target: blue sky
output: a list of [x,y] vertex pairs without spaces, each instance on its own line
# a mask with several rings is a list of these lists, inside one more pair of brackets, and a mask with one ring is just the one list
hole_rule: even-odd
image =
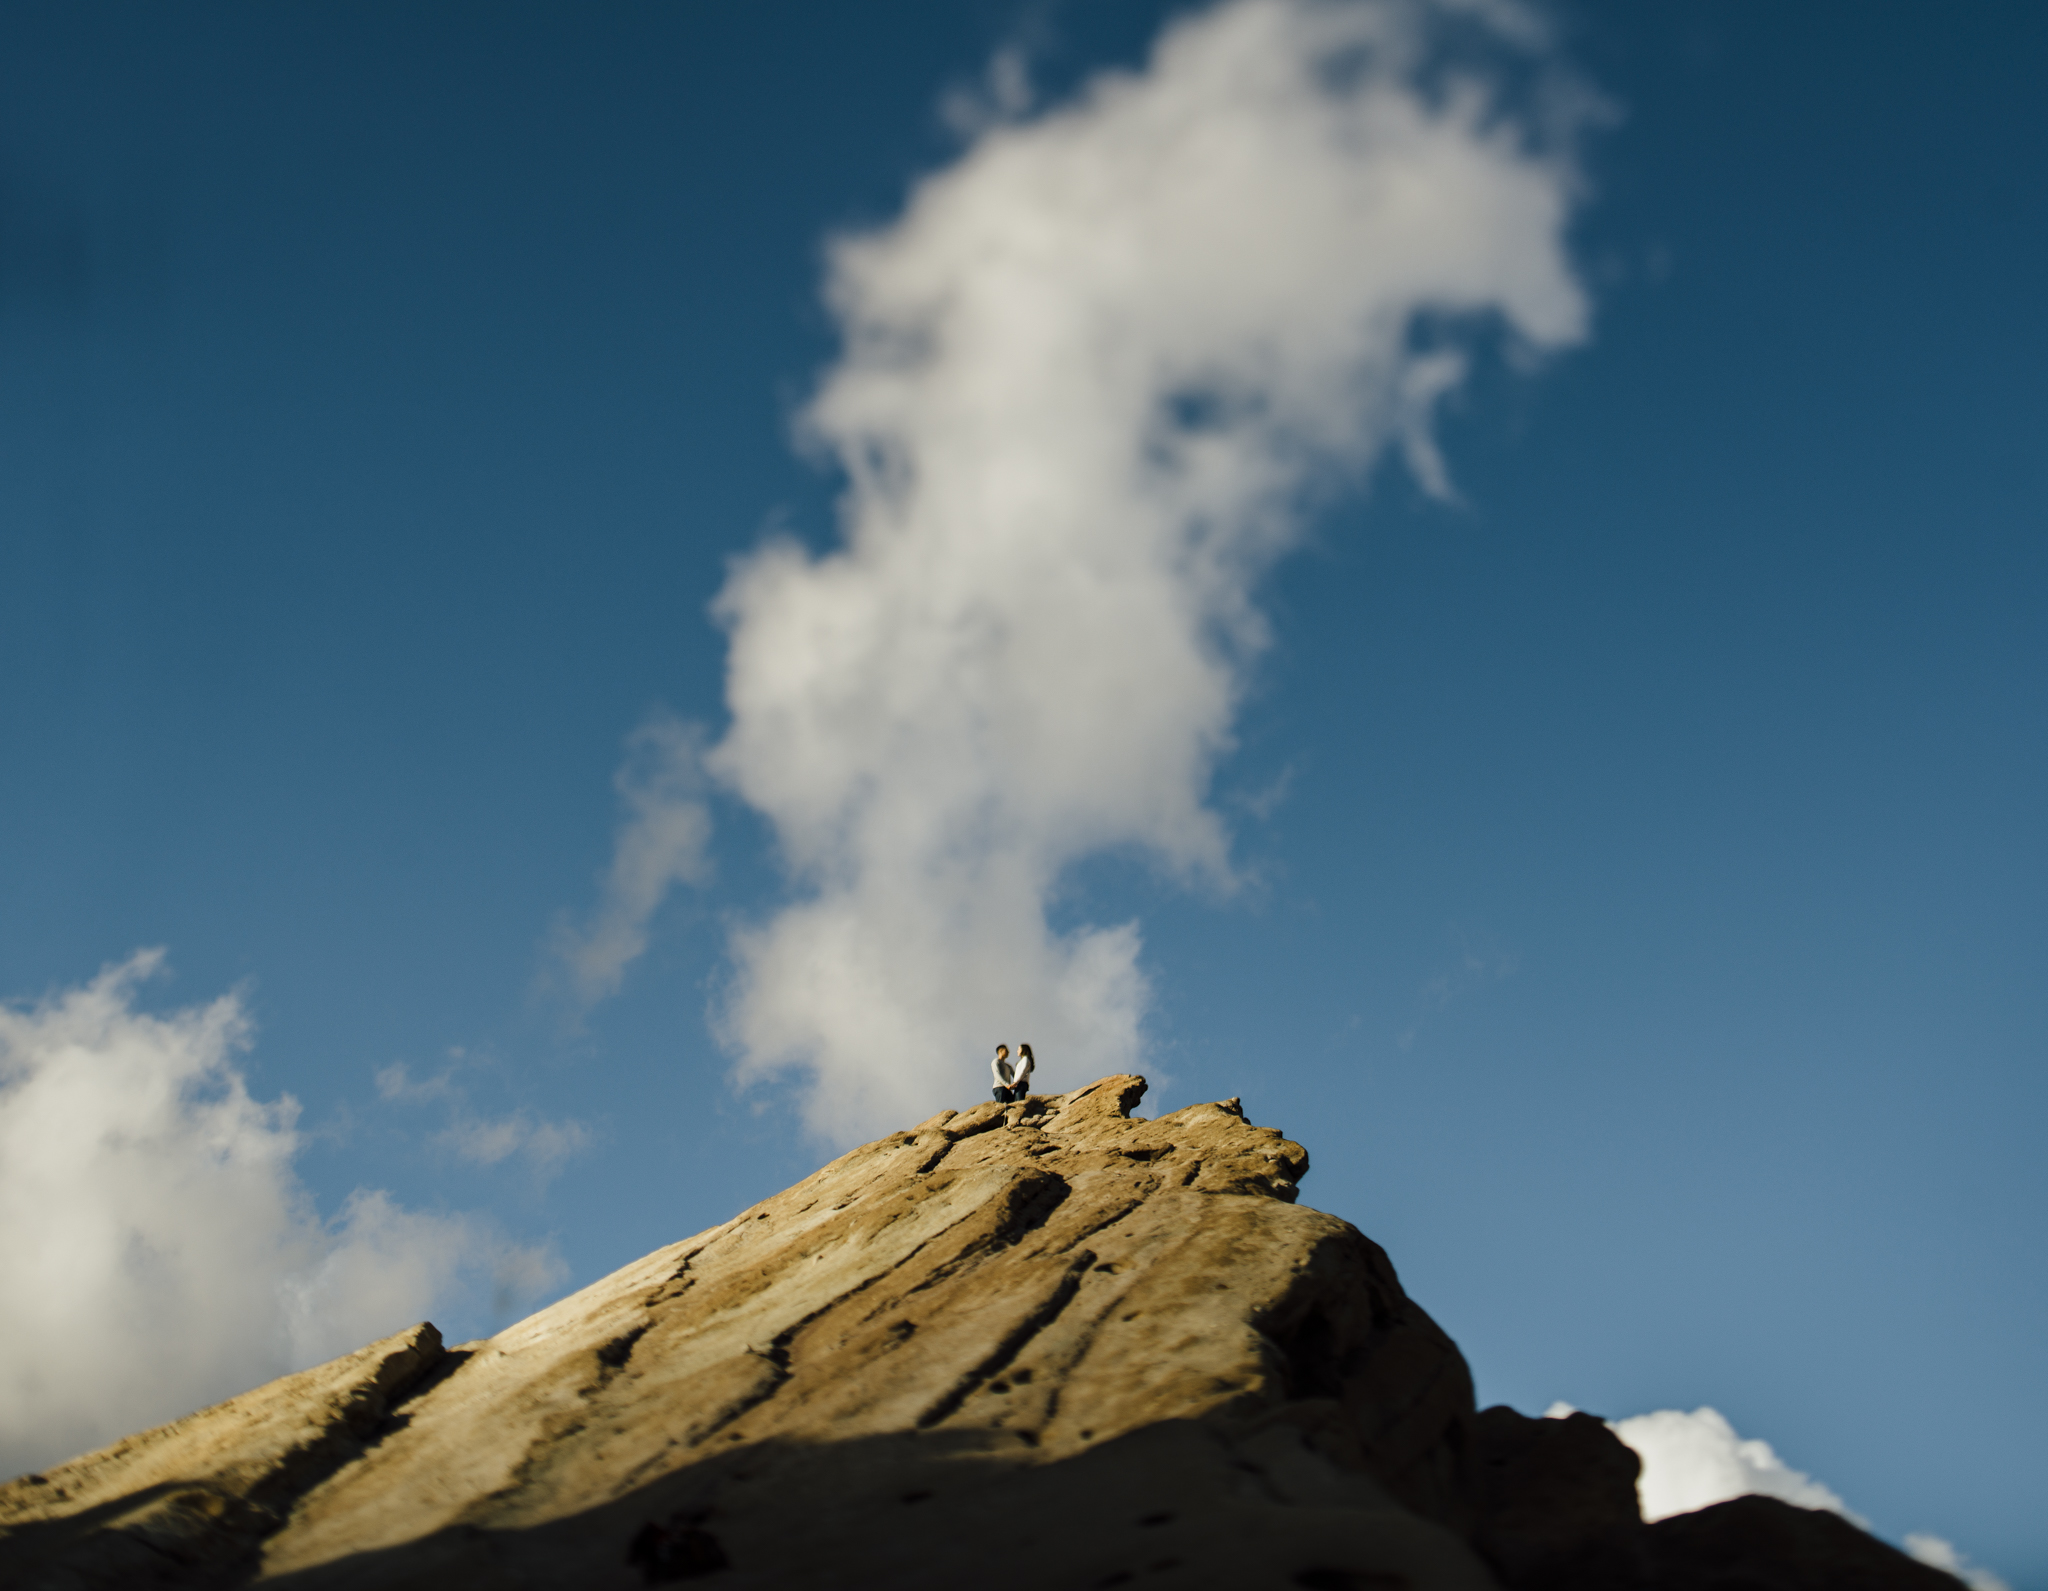
[[[1227,827],[1232,885],[1181,876],[1129,836],[1062,854],[1046,907],[1056,934],[1137,920],[1151,999],[1140,1034],[1158,1108],[1234,1094],[1313,1152],[1305,1197],[1366,1229],[1473,1360],[1483,1400],[1627,1414],[1708,1404],[1840,1493],[1883,1533],[1937,1532],[2021,1587],[2045,1587],[2041,1250],[2048,651],[2048,358],[2045,21],[2030,7],[1676,5],[1557,8],[1560,60],[1606,99],[1579,131],[1567,255],[1590,325],[1529,359],[1484,325],[1434,427],[1455,496],[1432,497],[1391,448],[1337,471],[1251,589],[1272,641],[1250,658],[1206,801]],[[536,1260],[531,1288],[583,1282],[786,1185],[831,1151],[789,1074],[741,1090],[706,1012],[732,991],[735,927],[762,927],[792,899],[762,807],[709,784],[707,882],[670,893],[613,998],[577,1002],[550,947],[596,912],[618,825],[622,748],[657,710],[725,735],[727,638],[708,607],[766,535],[831,548],[840,473],[792,432],[843,345],[822,291],[830,236],[895,224],[911,182],[963,158],[942,106],[1020,40],[1042,105],[1109,65],[1137,68],[1168,7],[1108,0],[1088,6],[9,6],[0,20],[0,994],[22,1010],[154,945],[169,965],[133,998],[166,1014],[239,992],[255,1037],[237,1062],[256,1101],[299,1100],[295,1172],[325,1220],[361,1188]],[[525,1299],[506,1285],[453,1302],[452,1329],[486,1332]],[[980,1049],[937,1061],[959,1106],[984,1088]],[[1041,1087],[1088,1080],[1041,1040]]]

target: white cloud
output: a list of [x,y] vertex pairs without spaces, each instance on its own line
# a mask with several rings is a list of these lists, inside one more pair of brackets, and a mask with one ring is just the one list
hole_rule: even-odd
[[1836,1512],[1867,1528],[1867,1522],[1850,1510],[1832,1489],[1785,1465],[1766,1441],[1740,1438],[1725,1417],[1709,1406],[1692,1411],[1662,1410],[1610,1423],[1617,1434],[1644,1462],[1639,1488],[1645,1519],[1653,1520],[1698,1509],[1734,1497],[1753,1494],[1771,1495],[1798,1506]]
[[398,1062],[378,1070],[374,1078],[380,1098],[388,1102],[417,1103],[450,1097],[454,1091],[451,1079],[447,1073],[423,1080],[414,1080],[406,1063]]
[[1031,83],[1028,57],[1022,47],[1012,44],[997,52],[978,83],[950,91],[941,102],[941,119],[961,137],[974,137],[1003,122],[1019,119],[1028,111],[1035,96]]
[[553,946],[578,1004],[587,1007],[618,992],[627,967],[647,948],[649,923],[675,883],[704,883],[709,873],[710,812],[702,798],[701,729],[658,709],[628,737],[625,756],[613,780],[622,810],[598,905],[586,923],[557,925]]
[[446,1104],[449,1125],[433,1135],[433,1141],[453,1151],[458,1158],[479,1165],[496,1165],[518,1154],[528,1160],[540,1183],[549,1179],[569,1157],[589,1147],[596,1140],[588,1126],[570,1117],[552,1122],[522,1110],[500,1117],[477,1115],[470,1109],[467,1089],[456,1081],[456,1072],[466,1059],[466,1052],[458,1046],[450,1050],[451,1065],[441,1073],[423,1079],[414,1077],[406,1063],[392,1063],[373,1074],[380,1099],[392,1104]]
[[550,1176],[565,1159],[589,1146],[593,1138],[587,1126],[571,1118],[556,1122],[537,1120],[523,1112],[500,1118],[459,1117],[436,1138],[453,1149],[458,1156],[475,1164],[494,1165],[516,1154],[524,1155],[542,1178]]
[[50,1461],[359,1346],[511,1277],[530,1295],[552,1282],[555,1263],[544,1254],[512,1248],[471,1218],[405,1211],[382,1192],[358,1190],[333,1221],[321,1222],[294,1170],[296,1101],[253,1099],[233,1058],[249,1042],[249,1021],[235,995],[159,1017],[133,1009],[134,985],[160,965],[161,952],[147,952],[29,1008],[0,1006],[0,1384],[0,1474]]
[[[1771,1495],[1797,1506],[1834,1512],[1868,1530],[1869,1522],[1849,1508],[1831,1488],[1784,1463],[1766,1441],[1741,1438],[1724,1416],[1709,1406],[1690,1411],[1663,1410],[1607,1423],[1643,1463],[1638,1485],[1644,1518],[1653,1521],[1746,1495]],[[1904,1537],[1904,1551],[1919,1561],[1952,1574],[1975,1591],[2010,1591],[2005,1582],[1992,1571],[1973,1565],[1944,1538],[1918,1533]],[[1546,1409],[1546,1417],[1560,1418],[1575,1412],[1572,1405],[1559,1402]]]
[[[1490,324],[1531,352],[1581,338],[1587,310],[1563,243],[1577,177],[1548,130],[1506,108],[1480,67],[1437,74],[1439,6],[1242,0],[1170,27],[1142,72],[1103,75],[1070,102],[1026,118],[1016,70],[990,90],[998,109],[954,164],[923,182],[896,223],[833,248],[829,294],[846,346],[804,418],[806,432],[847,471],[842,547],[820,558],[779,540],[738,563],[717,607],[730,632],[729,733],[708,759],[714,772],[770,819],[802,898],[734,939],[735,977],[720,1017],[744,1082],[788,1071],[807,1081],[810,1126],[843,1140],[900,1122],[959,1095],[969,1062],[1000,1035],[1033,1039],[1048,1077],[1073,1082],[1139,1063],[1149,995],[1136,923],[1051,928],[1046,910],[1065,868],[1091,852],[1135,848],[1183,880],[1230,888],[1229,839],[1208,795],[1252,662],[1269,640],[1253,587],[1295,536],[1306,499],[1397,447],[1427,489],[1449,491],[1430,417],[1466,369],[1465,331]],[[1457,8],[1510,19],[1498,50],[1534,39],[1517,7]]]
[[1923,1533],[1914,1533],[1906,1535],[1903,1545],[1908,1554],[1920,1562],[1954,1575],[1973,1591],[2011,1591],[2007,1582],[1990,1570],[1973,1564],[1950,1543],[1941,1537]]

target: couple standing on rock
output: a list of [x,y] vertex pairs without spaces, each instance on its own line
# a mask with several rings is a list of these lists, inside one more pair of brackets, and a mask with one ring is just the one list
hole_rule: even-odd
[[1035,1063],[1030,1043],[1019,1043],[1017,1060],[1011,1061],[1009,1045],[999,1043],[992,1064],[992,1074],[994,1079],[993,1098],[998,1102],[1017,1102],[1028,1098],[1029,1082]]

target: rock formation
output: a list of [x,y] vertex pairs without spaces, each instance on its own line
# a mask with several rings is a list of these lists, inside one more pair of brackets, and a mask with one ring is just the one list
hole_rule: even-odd
[[1137,1120],[1142,1078],[1114,1076],[1067,1095],[951,1112],[852,1152],[724,1225],[648,1256],[489,1340],[446,1349],[430,1324],[0,1489],[0,1584],[39,1591],[146,1586],[291,1588],[619,1588],[703,1579],[711,1588],[1213,1588],[1327,1591],[1693,1591],[1707,1587],[1955,1589],[1956,1585],[1835,1519],[1752,1498],[1646,1528],[1635,1505],[1636,1458],[1590,1416],[1550,1422],[1474,1407],[1470,1375],[1454,1344],[1402,1290],[1384,1252],[1344,1222],[1293,1203],[1309,1158],[1297,1144],[1246,1121],[1235,1100]]

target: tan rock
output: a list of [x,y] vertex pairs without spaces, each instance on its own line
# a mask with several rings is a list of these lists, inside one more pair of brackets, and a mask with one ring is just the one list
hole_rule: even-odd
[[293,1432],[331,1428],[308,1409],[361,1380],[363,1355],[290,1378],[0,1493],[0,1574],[22,1567],[52,1586],[118,1585],[165,1531],[135,1514],[187,1494],[260,1505],[246,1517],[228,1508],[159,1579],[229,1582],[249,1572],[290,1586],[628,1586],[713,1572],[731,1586],[1105,1584],[1136,1574],[1157,1585],[1492,1587],[1487,1569],[1457,1535],[1456,1429],[1471,1411],[1469,1374],[1451,1341],[1403,1294],[1385,1255],[1344,1222],[1290,1203],[1309,1162],[1301,1147],[1246,1121],[1234,1100],[1144,1122],[1129,1115],[1145,1084],[1126,1076],[1061,1096],[952,1112],[857,1150],[722,1226],[649,1256],[486,1342],[451,1351],[403,1410],[317,1464],[287,1458]]
[[1499,1591],[1493,1569],[1533,1588],[1578,1562],[1632,1589],[1648,1564],[1633,1501],[1633,1458],[1596,1422],[1532,1422],[1503,1409],[1476,1417],[1465,1361],[1401,1287],[1384,1253],[1345,1222],[1292,1203],[1309,1158],[1299,1145],[1246,1121],[1235,1100],[1137,1120],[1143,1079],[1118,1076],[1068,1095],[948,1113],[854,1151],[726,1224],[648,1256],[487,1341],[444,1351],[430,1325],[0,1489],[0,1585],[40,1590],[262,1584],[293,1590],[621,1587],[705,1579],[718,1588],[1229,1588],[1233,1591]]
[[436,1328],[424,1323],[328,1364],[287,1377],[189,1417],[130,1437],[65,1464],[0,1485],[0,1583],[13,1588],[225,1583],[245,1578],[257,1568],[262,1541],[277,1531],[295,1500],[362,1454],[389,1427],[392,1409],[445,1361]]
[[1403,1297],[1383,1254],[1339,1220],[1287,1204],[1308,1162],[1299,1146],[1221,1106],[1197,1106],[1151,1123],[1129,1118],[1143,1081],[1115,1077],[1068,1096],[948,1114],[856,1151],[714,1231],[659,1253],[503,1333],[412,1406],[409,1426],[307,1497],[266,1551],[265,1574],[311,1585],[441,1583],[452,1573],[478,1584],[638,1583],[627,1554],[639,1539],[643,1569],[716,1553],[750,1583],[830,1584],[848,1561],[903,1585],[1036,1579],[1060,1562],[1084,1582],[1178,1560],[1159,1583],[1207,1584],[1221,1554],[1279,1569],[1282,1537],[1326,1567],[1406,1574],[1418,1585],[1488,1586],[1486,1572],[1458,1539],[1399,1510],[1381,1484],[1428,1499],[1443,1489],[1445,1431],[1470,1407],[1469,1380],[1453,1345]]

